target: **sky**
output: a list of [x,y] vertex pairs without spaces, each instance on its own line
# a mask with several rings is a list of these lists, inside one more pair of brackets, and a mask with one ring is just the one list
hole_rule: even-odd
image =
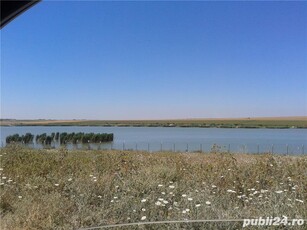
[[28,119],[166,119],[289,116],[307,116],[307,2],[223,2],[189,2],[165,1],[153,2],[135,1],[131,2],[79,1],[43,1],[18,17],[1,30],[1,118]]

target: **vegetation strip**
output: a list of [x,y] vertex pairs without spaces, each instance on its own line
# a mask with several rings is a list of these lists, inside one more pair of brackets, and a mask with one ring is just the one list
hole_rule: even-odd
[[[61,143],[59,144],[72,143],[74,144],[79,143],[96,143],[109,142],[113,141],[114,136],[112,132],[111,134],[105,133],[85,133],[81,132],[77,133],[69,133],[65,132],[61,133],[57,132],[58,133],[52,133],[50,136],[45,133],[37,135],[36,135],[35,139],[37,143],[40,143],[49,145],[54,141],[58,141]],[[18,134],[11,135],[6,137],[6,142],[7,144],[12,143],[18,143],[18,142],[26,144],[32,143],[34,138],[34,135],[30,133],[25,134],[27,135],[18,136],[20,135]]]

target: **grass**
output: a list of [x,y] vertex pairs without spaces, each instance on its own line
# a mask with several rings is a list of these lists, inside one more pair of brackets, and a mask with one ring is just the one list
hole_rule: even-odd
[[[34,149],[23,148],[17,145],[11,145],[0,150],[1,164],[1,223],[2,229],[14,230],[23,229],[76,229],[101,225],[150,221],[206,219],[234,219],[268,217],[307,218],[307,156],[285,156],[266,154],[256,155],[250,154],[202,153],[172,153],[168,152],[150,153],[139,151],[98,150]],[[242,229],[242,223],[226,223],[189,223],[123,227],[119,229]],[[292,229],[304,229],[304,226],[296,227]]]
[[117,126],[124,127],[128,126],[139,127],[193,127],[208,128],[212,127],[225,128],[289,128],[307,128],[307,116],[303,117],[291,117],[269,118],[252,118],[230,119],[192,119],[170,120],[102,120],[68,120],[64,121],[56,120],[14,120],[4,119],[0,120],[0,125],[5,126],[11,125],[20,126],[27,126],[31,125],[44,126]]

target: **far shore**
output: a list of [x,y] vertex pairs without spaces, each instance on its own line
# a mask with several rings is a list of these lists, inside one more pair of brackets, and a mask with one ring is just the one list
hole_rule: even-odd
[[275,128],[279,129],[288,128],[307,128],[307,116],[293,116],[291,117],[257,117],[235,118],[206,118],[184,119],[153,120],[78,120],[80,119],[66,120],[40,119],[32,120],[3,119],[0,119],[0,126],[99,126],[110,127],[114,126],[123,127],[188,127],[211,128]]

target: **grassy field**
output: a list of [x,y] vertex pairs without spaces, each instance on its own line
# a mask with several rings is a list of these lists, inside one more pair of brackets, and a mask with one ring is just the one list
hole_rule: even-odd
[[3,119],[0,121],[0,125],[5,126],[25,126],[29,125],[58,126],[131,126],[138,127],[142,126],[149,127],[199,127],[208,128],[212,127],[229,128],[307,128],[307,117],[302,116],[298,117],[284,117],[250,118],[216,119],[192,119],[170,120],[15,120]]
[[[76,229],[88,227],[114,224],[152,221],[210,219],[234,219],[268,217],[307,218],[307,156],[285,156],[265,154],[259,155],[216,153],[171,153],[167,152],[151,153],[138,151],[78,150],[54,149],[48,150],[44,149],[38,150],[23,148],[17,145],[11,145],[0,150],[1,164],[1,229],[15,230],[40,229]],[[222,222],[218,223],[187,223],[131,226],[112,229],[242,229],[242,222]],[[306,229],[306,222],[304,226],[291,229]]]

